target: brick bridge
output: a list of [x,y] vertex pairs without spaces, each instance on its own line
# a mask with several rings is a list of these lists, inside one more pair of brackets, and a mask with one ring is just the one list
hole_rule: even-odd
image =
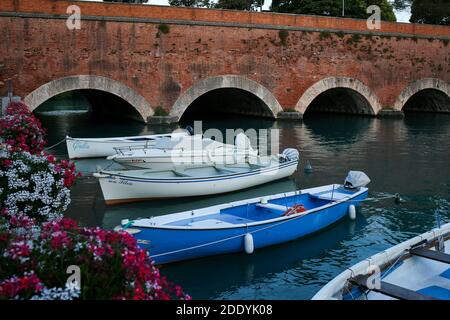
[[[285,116],[287,111],[297,111],[299,116],[310,110],[375,115],[411,110],[450,112],[450,27],[382,22],[380,30],[368,30],[364,20],[332,18],[312,16],[119,4],[53,0],[1,0],[0,8],[0,96],[7,95],[7,79],[12,79],[14,90],[33,110],[49,99],[62,93],[77,90],[89,90],[111,94],[122,99],[132,106],[136,116],[144,122],[152,118],[155,109],[165,109],[173,121],[178,121],[187,110],[215,110],[276,118]],[[67,9],[71,4],[81,7],[81,30],[69,30],[66,25]]]

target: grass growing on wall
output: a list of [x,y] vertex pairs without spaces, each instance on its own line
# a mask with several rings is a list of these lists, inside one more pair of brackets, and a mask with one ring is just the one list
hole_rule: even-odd
[[154,116],[167,116],[170,114],[161,106],[159,106],[155,108],[154,112]]
[[162,24],[158,25],[158,28],[159,32],[164,33],[162,34],[166,34],[170,32],[170,26],[166,24]]
[[289,32],[286,30],[280,30],[278,33],[278,35],[280,39],[281,44],[283,45],[287,45],[287,39],[289,35]]

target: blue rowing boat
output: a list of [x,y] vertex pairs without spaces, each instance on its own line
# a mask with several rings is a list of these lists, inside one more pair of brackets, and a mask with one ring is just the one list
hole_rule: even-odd
[[286,193],[238,201],[195,210],[136,220],[124,220],[119,228],[128,232],[134,236],[141,247],[148,249],[156,264],[162,264],[214,255],[241,252],[251,253],[257,249],[293,240],[318,231],[334,223],[347,215],[354,220],[356,214],[355,206],[367,197],[368,190],[365,186],[371,181],[363,172],[353,172],[349,174],[344,185],[334,184]]

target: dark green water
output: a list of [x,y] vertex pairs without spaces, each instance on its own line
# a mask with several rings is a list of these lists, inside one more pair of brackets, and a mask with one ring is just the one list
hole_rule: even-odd
[[[162,267],[162,273],[181,285],[196,299],[309,299],[326,283],[349,266],[379,251],[426,231],[435,226],[435,210],[439,209],[443,223],[450,221],[450,115],[440,114],[408,114],[404,120],[393,120],[334,115],[321,115],[306,117],[303,122],[275,122],[266,120],[234,117],[205,120],[204,127],[231,128],[279,128],[281,147],[294,147],[300,150],[302,161],[296,174],[289,179],[226,195],[185,200],[155,201],[111,207],[105,207],[96,179],[85,175],[72,190],[72,203],[66,214],[86,225],[97,225],[112,229],[121,219],[151,216],[212,205],[224,202],[343,181],[348,171],[352,169],[365,171],[372,180],[370,186],[370,197],[382,197],[400,193],[406,202],[397,206],[392,199],[366,202],[358,212],[357,220],[353,222],[346,219],[321,232],[310,237],[274,247],[259,250],[252,255],[239,254],[211,257]],[[95,122],[82,115],[60,116],[41,116],[44,126],[48,129],[50,144],[58,142],[67,134],[76,137],[95,137],[118,136],[165,132],[175,128],[146,126],[135,122]],[[107,160],[77,160],[77,167],[84,172],[93,171],[97,165],[107,166]],[[305,174],[302,170],[306,160],[310,160],[315,171],[311,174]],[[67,157],[64,143],[52,151],[60,157]]]

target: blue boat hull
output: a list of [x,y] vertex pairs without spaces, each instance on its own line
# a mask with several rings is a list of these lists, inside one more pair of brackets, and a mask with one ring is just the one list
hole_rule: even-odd
[[137,228],[141,230],[135,236],[141,247],[148,249],[156,264],[162,264],[214,255],[242,252],[244,251],[244,238],[247,233],[252,233],[254,248],[257,249],[294,240],[316,232],[327,227],[348,215],[348,209],[351,204],[356,205],[367,197],[368,192],[366,191],[348,201],[337,203],[323,209],[302,216],[280,221],[275,221],[246,227],[209,229],[178,229],[150,228]]

